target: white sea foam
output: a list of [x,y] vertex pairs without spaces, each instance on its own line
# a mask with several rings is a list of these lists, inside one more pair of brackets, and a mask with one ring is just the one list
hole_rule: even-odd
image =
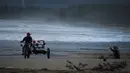
[[49,24],[45,23],[41,24],[43,23],[37,23],[30,21],[14,20],[0,20],[0,40],[20,40],[24,37],[26,32],[30,32],[32,33],[32,37],[37,40],[39,40],[43,39],[47,41],[61,41],[70,42],[68,41],[73,42],[71,41],[76,42],[83,42],[88,41],[97,42],[101,42],[118,41],[129,41],[130,34],[129,36],[128,34],[121,31],[119,27],[119,30],[118,28],[114,29],[105,28],[85,27],[80,27],[70,26],[64,25],[65,23],[61,24],[63,23],[56,23],[52,24],[50,22]]

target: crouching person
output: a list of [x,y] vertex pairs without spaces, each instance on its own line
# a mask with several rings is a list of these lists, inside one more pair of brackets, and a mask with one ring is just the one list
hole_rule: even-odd
[[110,49],[113,53],[114,59],[120,59],[120,52],[117,46],[113,46],[113,50],[110,46]]

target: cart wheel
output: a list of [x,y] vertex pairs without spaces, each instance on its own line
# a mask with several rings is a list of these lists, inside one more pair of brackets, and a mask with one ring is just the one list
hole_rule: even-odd
[[47,48],[47,58],[50,59],[50,48]]

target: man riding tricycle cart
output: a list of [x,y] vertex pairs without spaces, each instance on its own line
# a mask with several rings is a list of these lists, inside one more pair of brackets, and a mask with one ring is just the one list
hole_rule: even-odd
[[35,39],[32,44],[28,44],[24,43],[24,46],[21,42],[21,45],[23,49],[23,53],[22,56],[23,54],[25,58],[30,58],[30,55],[33,54],[37,55],[38,54],[44,54],[45,55],[46,53],[48,60],[50,57],[50,48],[46,48],[45,46],[46,44],[44,40],[39,40],[35,41]]
[[[25,58],[30,58],[31,53],[32,54],[37,54],[35,55],[40,54],[47,54],[47,57],[49,60],[50,56],[50,49],[45,47],[46,44],[44,40],[36,40],[38,41],[32,40],[32,37],[31,37],[29,32],[28,31],[26,38],[25,36],[21,42],[20,41],[22,48],[22,54],[24,57]],[[25,43],[22,43],[23,42]]]

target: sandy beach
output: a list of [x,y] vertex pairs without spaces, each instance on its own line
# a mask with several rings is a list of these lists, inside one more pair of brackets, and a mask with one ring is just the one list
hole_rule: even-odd
[[[71,73],[85,73],[90,72],[95,73],[95,71],[97,71],[97,72],[98,73],[98,71],[98,70],[92,70],[94,68],[99,66],[99,64],[108,63],[118,62],[122,62],[125,61],[127,65],[125,68],[118,71],[119,70],[115,71],[106,71],[108,70],[101,72],[99,71],[101,73],[107,73],[105,72],[110,73],[108,72],[113,73],[111,72],[116,73],[114,72],[120,73],[118,72],[123,73],[130,72],[130,59],[128,59],[129,55],[129,54],[124,53],[123,55],[122,53],[121,59],[111,59],[109,56],[108,58],[109,54],[105,53],[105,55],[102,53],[104,56],[105,57],[107,58],[106,61],[102,61],[104,60],[102,59],[97,58],[101,56],[101,53],[93,53],[95,54],[89,53],[77,53],[73,54],[71,53],[70,57],[51,57],[51,59],[48,59],[44,56],[38,56],[32,55],[30,59],[25,59],[21,56],[13,57],[7,57],[9,56],[2,58],[1,56],[0,63],[0,73],[13,73],[11,72],[18,73],[68,73],[66,72]],[[80,68],[79,65],[80,63],[84,64],[88,64],[87,65],[84,69],[86,70],[82,71],[79,71],[75,69],[70,69],[65,65],[68,65],[68,61],[72,63],[74,63],[70,65],[73,66],[71,65],[75,65],[75,66]],[[28,72],[25,72],[25,70],[28,70]]]

